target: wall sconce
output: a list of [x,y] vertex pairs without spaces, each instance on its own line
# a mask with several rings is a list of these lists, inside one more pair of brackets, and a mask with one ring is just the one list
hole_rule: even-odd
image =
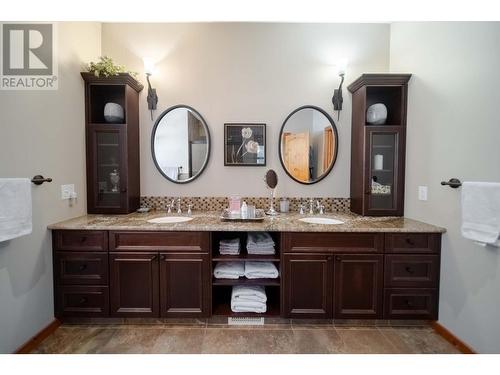
[[151,59],[145,58],[143,60],[144,64],[144,68],[148,85],[148,93],[147,98],[148,108],[151,113],[151,120],[153,120],[153,111],[157,109],[158,97],[156,93],[156,89],[152,88],[150,81],[150,77],[154,71],[154,63]]
[[341,81],[339,86],[338,89],[335,89],[334,92],[332,99],[333,107],[334,107],[334,111],[338,111],[338,121],[340,117],[340,112],[342,109],[343,100],[342,93],[342,85],[344,81],[345,72],[347,67],[347,61],[348,60],[344,59],[337,65],[337,71],[340,78],[341,76]]

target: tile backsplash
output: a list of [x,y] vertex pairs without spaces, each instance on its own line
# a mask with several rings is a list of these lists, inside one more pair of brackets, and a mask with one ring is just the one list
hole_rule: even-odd
[[[220,211],[228,206],[228,197],[181,197],[181,205],[183,210],[186,210],[188,204],[192,204],[192,210],[201,211]],[[350,211],[350,198],[313,198],[314,201],[319,200],[325,207],[325,212],[346,212]],[[141,206],[146,206],[158,210],[166,210],[168,205],[172,200],[179,197],[151,196],[143,196],[141,199]],[[295,197],[279,197],[275,199],[275,207],[279,212],[279,200],[285,198],[289,200],[290,204],[290,211],[297,211],[301,201],[308,209],[308,199]],[[258,208],[268,209],[271,198],[267,197],[242,197],[242,201],[245,201],[247,204],[254,205]]]

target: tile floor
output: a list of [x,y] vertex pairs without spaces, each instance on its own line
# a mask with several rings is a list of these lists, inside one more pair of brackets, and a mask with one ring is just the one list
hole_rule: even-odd
[[220,317],[214,317],[208,320],[124,320],[111,323],[93,323],[63,324],[32,353],[203,353],[231,353],[240,354],[263,353],[275,354],[330,353],[459,353],[458,350],[438,335],[427,324],[422,323],[375,321],[348,322],[300,321],[281,319],[269,319],[264,326],[229,326],[225,324],[227,319]]

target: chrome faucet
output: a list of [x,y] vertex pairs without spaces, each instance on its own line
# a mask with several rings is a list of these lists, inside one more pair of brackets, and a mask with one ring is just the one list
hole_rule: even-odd
[[180,214],[182,213],[181,206],[181,198],[178,198],[177,201],[177,213]]
[[304,215],[305,214],[304,209],[304,204],[300,203],[299,206],[299,213],[300,215]]
[[324,205],[321,204],[319,200],[317,200],[316,203],[318,211],[319,214],[322,215],[324,214]]
[[309,214],[312,215],[314,214],[314,200],[311,198],[309,201]]
[[172,199],[171,203],[169,204],[167,204],[167,208],[168,208],[167,214],[168,214],[172,213],[172,209],[174,206],[175,199]]

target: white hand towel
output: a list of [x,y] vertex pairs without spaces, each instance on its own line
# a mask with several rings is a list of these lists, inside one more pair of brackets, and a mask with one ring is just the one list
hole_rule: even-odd
[[500,183],[482,182],[464,182],[462,185],[462,223],[461,231],[463,237],[477,242],[484,245],[500,246],[499,235],[500,237]]
[[237,285],[233,286],[231,300],[236,302],[239,301],[250,301],[264,303],[268,300],[265,292],[265,288],[262,286],[253,286]]
[[271,262],[258,262],[246,261],[245,264],[245,277],[249,279],[268,278],[278,278],[279,272],[276,266]]
[[220,262],[215,265],[214,271],[214,277],[218,279],[237,279],[242,276],[244,276],[244,264],[241,262]]
[[8,240],[31,233],[32,231],[32,210],[31,187],[31,180],[24,178],[0,178],[0,242]]
[[247,238],[247,248],[250,247],[273,247],[275,243],[269,233],[265,232],[249,232]]

